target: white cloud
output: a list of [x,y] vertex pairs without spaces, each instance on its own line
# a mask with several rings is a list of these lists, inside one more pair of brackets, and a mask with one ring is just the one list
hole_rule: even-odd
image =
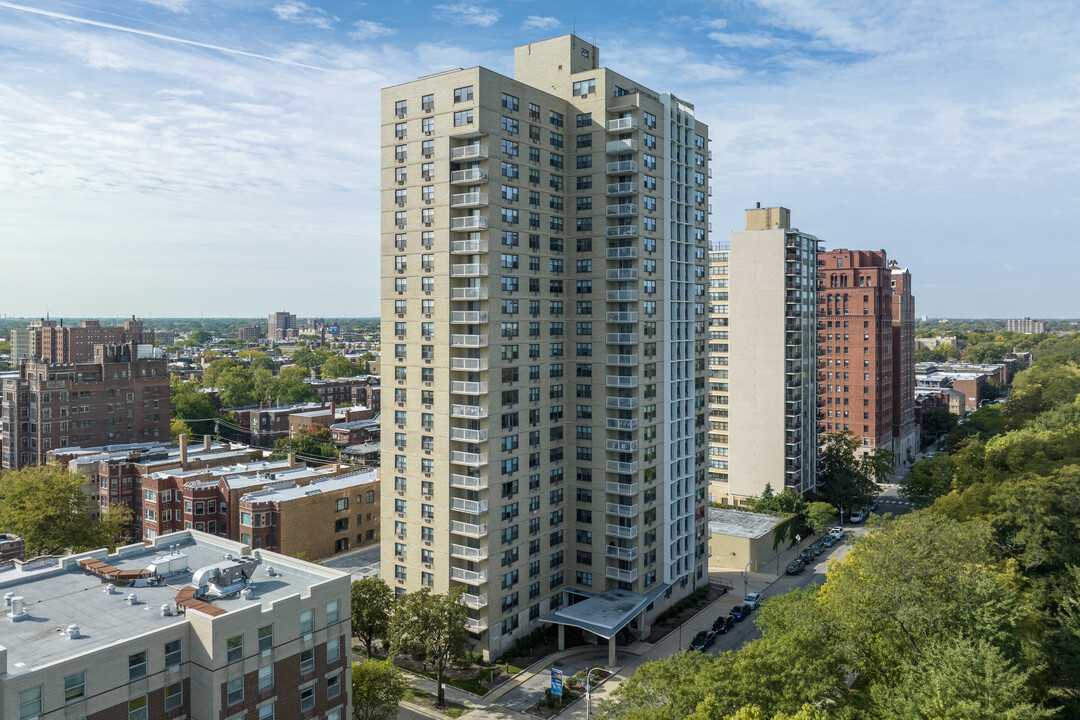
[[397,33],[396,29],[389,27],[378,22],[365,20],[359,20],[354,23],[354,29],[349,35],[355,39],[364,40],[373,39],[378,37],[391,35]]
[[74,99],[80,100],[84,100],[88,97],[86,93],[81,91],[72,91],[68,93],[68,96]]
[[716,30],[722,30],[727,26],[728,22],[726,19],[720,18],[712,19],[704,20],[701,24],[706,27]]
[[792,46],[792,41],[765,34],[751,33],[736,33],[712,32],[707,36],[712,40],[725,47],[748,49],[766,49],[770,48],[778,50]]
[[301,0],[288,0],[273,7],[272,11],[279,19],[300,24],[308,24],[325,29],[330,29],[335,18],[326,13],[322,8],[310,6]]
[[480,4],[467,2],[441,5],[434,6],[437,18],[457,23],[487,27],[494,25],[501,18],[501,13],[497,10]]
[[174,12],[187,12],[190,0],[139,0],[139,2],[143,2],[164,8]]
[[522,24],[522,28],[530,29],[545,30],[557,28],[562,25],[558,18],[547,16],[540,16],[532,15],[525,18]]
[[91,68],[98,69],[122,70],[127,68],[128,64],[122,56],[107,46],[107,44],[96,38],[72,38],[66,46],[69,52],[79,58]]

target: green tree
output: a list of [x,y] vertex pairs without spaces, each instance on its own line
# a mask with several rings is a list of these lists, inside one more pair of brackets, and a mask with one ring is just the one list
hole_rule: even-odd
[[178,442],[181,434],[186,435],[189,439],[193,437],[194,433],[189,425],[181,419],[173,419],[170,423],[170,438],[172,442]]
[[956,427],[958,418],[945,407],[932,407],[924,411],[922,419],[922,444],[923,450],[938,437],[946,434]]
[[817,533],[823,533],[833,524],[837,516],[837,508],[829,503],[821,502],[814,502],[809,505],[807,511],[807,521],[811,528]]
[[372,656],[374,641],[378,638],[386,638],[389,632],[390,620],[393,611],[394,599],[393,590],[379,577],[371,577],[353,581],[351,589],[352,597],[352,633],[364,642],[368,658]]
[[293,364],[306,368],[309,372],[312,370],[318,370],[327,359],[330,354],[320,351],[314,351],[307,348],[300,348],[293,353],[290,358]]
[[97,509],[92,506],[83,491],[87,478],[54,466],[30,466],[17,471],[0,471],[0,529],[23,536],[27,556],[31,557],[44,554],[60,554],[68,550],[80,551],[107,546],[115,546],[130,523],[130,512],[127,508],[114,507],[102,512],[98,520],[93,519]]
[[201,387],[198,381],[189,381],[183,382],[174,377],[170,381],[171,388],[172,418],[184,420],[196,434],[203,435],[212,433],[214,428],[213,419],[219,416],[214,404],[205,393],[200,392]]
[[212,334],[206,330],[197,330],[191,334],[190,339],[199,345],[203,345],[209,342],[212,338]]
[[467,610],[461,599],[464,590],[460,586],[451,589],[448,594],[432,594],[428,588],[403,595],[397,599],[390,629],[392,654],[403,651],[432,664],[438,688],[437,702],[439,706],[445,706],[445,697],[443,681],[446,670],[453,664],[466,660],[469,646],[466,628]]
[[277,377],[278,382],[276,399],[283,403],[315,402],[319,400],[319,395],[312,387],[304,382],[307,378],[307,373],[302,367],[294,366],[282,368]]
[[401,671],[389,660],[377,661],[370,658],[361,663],[354,663],[352,667],[352,699],[354,720],[392,720],[397,717],[399,704],[404,699],[408,686]]
[[955,466],[953,458],[945,453],[920,460],[913,466],[907,479],[900,489],[900,494],[914,503],[917,508],[927,507],[940,496],[948,494],[953,488],[953,481]]
[[253,358],[249,364],[249,368],[254,372],[260,369],[266,370],[272,373],[275,369],[275,364],[269,357],[264,354],[260,354],[259,356]]
[[917,663],[904,666],[895,684],[875,686],[871,692],[880,720],[982,720],[988,718],[999,720],[1036,720],[1058,717],[1057,713],[1034,702],[1030,686],[1030,673],[1017,667],[1016,663],[1010,662],[998,648],[986,640],[962,638],[933,645],[925,649]]
[[362,369],[356,364],[341,355],[335,354],[325,360],[321,367],[320,373],[324,379],[346,377],[353,377],[362,374]]
[[858,438],[850,434],[831,433],[824,436],[824,446],[819,459],[818,491],[822,499],[836,506],[853,507],[852,500],[858,505],[866,505],[880,492],[879,483],[887,479],[893,468],[893,453],[881,448],[864,455],[859,454],[860,447]]
[[280,438],[275,441],[275,449],[273,457],[279,459],[286,457],[291,452],[311,458],[333,460],[338,457],[338,451],[331,441],[330,429],[320,425],[314,425],[310,427],[299,429],[289,437]]

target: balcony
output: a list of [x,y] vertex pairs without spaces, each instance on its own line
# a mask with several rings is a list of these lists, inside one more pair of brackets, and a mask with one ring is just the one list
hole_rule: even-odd
[[632,281],[638,279],[638,270],[635,268],[614,268],[606,270],[606,279],[609,281]]
[[606,399],[606,407],[614,409],[626,409],[630,410],[637,409],[639,402],[637,398],[633,398],[609,396]]
[[[623,440],[609,439],[606,440],[605,449],[611,452],[636,452],[638,449],[638,440]],[[629,493],[620,493],[624,495]]]
[[488,228],[488,220],[487,216],[468,216],[451,218],[450,231],[474,231]]
[[633,539],[637,537],[639,533],[637,526],[623,526],[615,524],[606,524],[605,535],[625,539]]
[[635,152],[638,150],[638,144],[636,140],[628,138],[608,141],[606,144],[606,152],[610,154],[617,154]]
[[451,404],[450,409],[450,417],[461,418],[480,419],[488,417],[488,410],[487,406],[458,404]]
[[606,217],[621,217],[636,216],[638,213],[638,208],[636,204],[630,203],[623,203],[621,204],[607,205],[605,211]]
[[481,500],[477,501],[454,497],[452,497],[450,505],[451,510],[473,514],[480,514],[488,512],[488,500]]
[[637,237],[638,233],[637,226],[633,225],[618,225],[614,226],[608,226],[606,229],[606,237],[611,238],[620,238]]
[[635,548],[625,548],[612,545],[607,545],[605,556],[625,560],[635,560],[638,556],[638,550]]
[[639,422],[637,419],[617,418],[606,418],[606,429],[610,430],[627,431],[635,431],[639,429]]
[[450,184],[482,183],[488,181],[488,174],[486,170],[478,168],[473,168],[469,169],[461,170],[451,172],[450,179]]
[[463,160],[473,158],[479,159],[488,157],[488,148],[483,145],[472,145],[472,144],[450,149],[450,158],[452,161]]
[[488,289],[485,287],[460,287],[458,288],[451,288],[451,300],[488,300]]
[[606,481],[605,492],[625,496],[632,496],[637,494],[638,490],[638,483],[618,483],[620,482]]
[[605,364],[609,366],[618,367],[636,367],[638,364],[638,354],[606,354],[606,359]]
[[638,290],[607,290],[605,298],[607,302],[638,302]]
[[450,474],[450,487],[472,490],[484,490],[488,488],[488,480],[487,476],[476,477],[472,476],[456,474]]
[[488,605],[488,598],[487,594],[477,594],[463,593],[461,597],[462,603],[468,607],[475,610],[482,609]]
[[488,623],[486,618],[473,618],[466,618],[465,626],[468,633],[477,634],[484,632],[488,627]]
[[453,194],[450,198],[450,207],[455,208],[480,207],[488,205],[488,194],[481,192],[470,192],[472,193]]
[[451,385],[450,392],[469,395],[486,395],[488,392],[488,382],[451,381]]
[[618,175],[634,173],[638,173],[638,162],[631,160],[623,160],[606,163],[606,174],[613,175]]
[[638,387],[639,379],[636,375],[606,375],[606,387],[621,388],[633,388]]
[[486,537],[488,534],[488,523],[476,524],[451,520],[451,531],[452,533],[468,537],[477,538]]
[[451,566],[451,579],[471,585],[480,585],[487,582],[487,571],[473,571]]
[[622,182],[618,183],[606,183],[605,194],[611,196],[629,195],[638,193],[638,184],[633,182]]
[[450,427],[450,439],[455,441],[468,442],[486,442],[488,439],[488,430],[484,429],[474,429],[455,427]]
[[637,569],[625,570],[609,566],[605,568],[605,576],[611,579],[615,579],[622,582],[635,582],[638,578],[639,572]]
[[605,464],[605,470],[609,472],[624,474],[635,474],[638,470],[638,463],[635,461],[626,462],[622,461],[607,460]]
[[606,321],[612,323],[635,323],[638,319],[638,312],[631,312],[615,311],[606,313]]
[[479,240],[464,240],[452,241],[450,252],[453,254],[463,254],[484,253],[488,252],[488,241],[481,239]]
[[466,264],[452,264],[450,268],[450,277],[488,277],[488,267],[486,263],[468,263]]
[[606,333],[606,344],[612,344],[625,345],[638,343],[638,333]]
[[627,117],[608,120],[605,127],[607,132],[626,132],[638,129],[638,123],[637,118]]
[[488,321],[488,313],[485,311],[451,311],[450,323],[455,324],[486,324]]
[[486,371],[488,368],[488,358],[465,358],[453,357],[451,360],[451,370],[460,371],[469,371],[473,372]]
[[457,558],[466,559],[471,561],[478,562],[487,559],[488,555],[488,551],[486,547],[482,548],[475,548],[458,544],[450,544],[450,556]]
[[607,259],[638,259],[638,251],[636,247],[609,247],[606,251],[606,255]]
[[451,334],[450,338],[450,343],[451,347],[462,347],[473,348],[486,347],[488,344],[488,335],[460,334]]
[[488,453],[475,453],[459,451],[451,451],[450,458],[451,463],[474,467],[481,467],[488,465]]

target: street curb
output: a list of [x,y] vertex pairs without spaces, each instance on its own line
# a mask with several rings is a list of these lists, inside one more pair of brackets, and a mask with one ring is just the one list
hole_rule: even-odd
[[426,707],[407,701],[403,700],[399,702],[399,707],[404,707],[412,711],[425,716],[439,720],[445,720],[446,716],[443,715]]

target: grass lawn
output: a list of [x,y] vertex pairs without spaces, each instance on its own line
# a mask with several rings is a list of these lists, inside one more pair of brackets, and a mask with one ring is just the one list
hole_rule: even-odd
[[438,707],[436,703],[436,696],[422,691],[410,688],[406,690],[404,700],[436,711],[450,718],[458,718],[468,710],[465,707],[452,702],[448,702],[447,706],[443,708]]
[[[477,670],[474,677],[453,677],[448,674],[443,679],[447,685],[481,697],[487,693],[491,688],[481,682],[486,681],[491,677],[491,670],[495,670],[497,676],[504,674],[507,665],[501,665],[493,668],[482,667]],[[409,668],[410,672],[436,680],[436,673]],[[511,664],[509,668],[509,674],[502,678],[505,679],[518,673],[522,669]]]

